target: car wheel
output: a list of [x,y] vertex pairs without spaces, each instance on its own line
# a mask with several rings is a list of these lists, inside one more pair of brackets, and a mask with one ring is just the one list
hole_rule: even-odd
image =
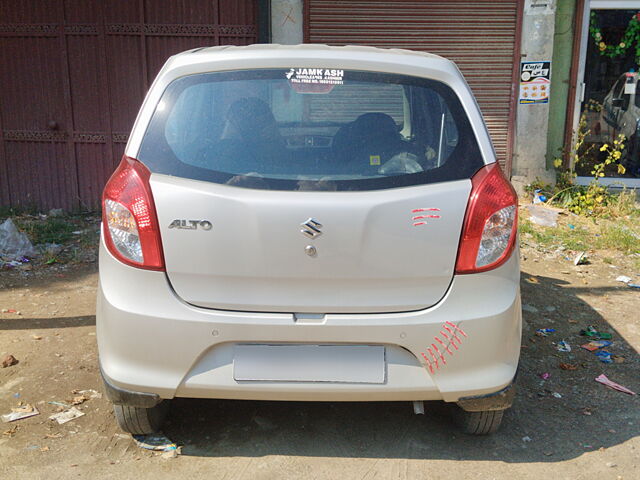
[[168,401],[162,401],[161,403],[151,408],[144,408],[125,405],[114,405],[114,413],[120,428],[126,432],[133,434],[149,434],[159,431],[163,423],[167,413],[169,405]]
[[469,412],[464,410],[459,407],[455,406],[453,417],[455,423],[464,433],[474,435],[486,435],[491,434],[497,431],[503,419],[504,410],[481,411],[473,412]]

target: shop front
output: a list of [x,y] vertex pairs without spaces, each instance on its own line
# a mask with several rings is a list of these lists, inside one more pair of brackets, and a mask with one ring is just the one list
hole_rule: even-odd
[[[578,151],[579,159],[574,165],[578,183],[585,184],[600,175],[602,184],[640,188],[640,86],[638,73],[640,64],[640,1],[585,1],[581,19],[581,34],[577,74],[577,84],[572,127],[575,133],[580,130],[585,134],[584,143]],[[612,152],[617,161],[607,165],[603,173],[598,173],[596,165],[603,162]]]

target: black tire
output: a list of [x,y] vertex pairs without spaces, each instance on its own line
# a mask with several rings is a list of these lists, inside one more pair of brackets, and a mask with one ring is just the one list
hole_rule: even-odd
[[453,415],[454,422],[464,433],[472,435],[487,435],[496,432],[500,426],[503,418],[504,410],[469,412],[462,409],[456,406]]
[[161,403],[151,408],[145,408],[122,405],[113,405],[115,417],[121,429],[128,433],[140,435],[154,433],[160,430],[166,416],[170,403],[166,401],[162,401]]

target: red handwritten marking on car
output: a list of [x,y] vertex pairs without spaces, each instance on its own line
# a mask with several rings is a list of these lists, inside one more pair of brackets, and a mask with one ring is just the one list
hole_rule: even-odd
[[[452,345],[457,352],[462,341],[457,334],[459,332],[465,339],[468,335],[457,325],[448,321],[443,324],[443,330],[440,330],[439,335],[434,336],[435,343],[433,343],[426,349],[431,357],[431,360],[423,351],[421,353],[431,374],[434,374],[436,370],[439,370],[440,366],[445,366],[447,363],[444,354],[445,350],[452,357],[455,352],[450,349]],[[440,344],[442,351],[437,347],[436,343]],[[447,334],[444,330],[448,332]]]
[[[416,215],[412,216],[413,226],[419,226],[427,224],[426,219],[438,219],[442,217],[440,215],[430,214],[422,214],[420,215]],[[418,208],[412,210],[411,213],[413,214],[427,212],[438,212],[441,210],[438,208]]]
[[440,209],[438,208],[417,208],[419,209],[415,209],[410,213],[417,213],[431,211],[440,211]]
[[466,333],[458,326],[454,324],[449,321],[444,322],[451,327],[452,327],[458,331],[465,337],[467,337]]

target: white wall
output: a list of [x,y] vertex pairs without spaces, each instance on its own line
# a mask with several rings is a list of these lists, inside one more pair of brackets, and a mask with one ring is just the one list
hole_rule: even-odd
[[[556,172],[552,169],[546,170],[547,137],[549,116],[549,103],[546,104],[518,104],[516,114],[516,133],[514,154],[512,166],[512,183],[521,194],[523,186],[538,178],[547,183],[554,183]],[[553,56],[553,49],[555,25],[556,0],[525,0],[521,44],[521,61],[551,61]],[[554,86],[552,62],[551,67],[551,81],[550,90],[552,95]]]
[[303,0],[271,0],[271,32],[272,38],[270,42],[280,44],[298,44],[303,42]]

